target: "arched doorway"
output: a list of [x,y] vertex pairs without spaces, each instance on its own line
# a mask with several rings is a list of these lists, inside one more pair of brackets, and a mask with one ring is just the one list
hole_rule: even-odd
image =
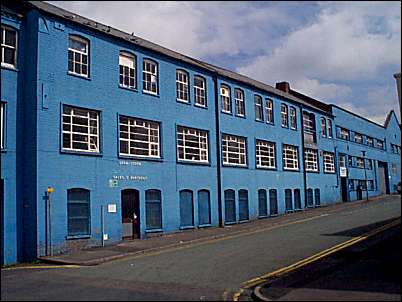
[[130,189],[126,189],[121,191],[121,196],[122,222],[123,230],[122,235],[123,239],[129,239],[140,238],[140,213],[139,194],[139,190]]

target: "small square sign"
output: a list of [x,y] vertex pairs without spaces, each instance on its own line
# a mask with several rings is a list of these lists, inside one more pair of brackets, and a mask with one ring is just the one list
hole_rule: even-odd
[[117,209],[116,204],[108,204],[108,212],[111,213],[116,213],[117,211]]

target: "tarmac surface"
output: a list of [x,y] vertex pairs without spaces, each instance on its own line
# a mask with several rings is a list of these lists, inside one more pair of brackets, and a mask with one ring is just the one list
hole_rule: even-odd
[[[204,230],[188,231],[150,239],[135,242],[123,243],[124,255],[119,259],[92,266],[38,266],[28,268],[16,267],[1,270],[1,300],[161,300],[165,301],[178,300],[231,300],[242,284],[246,281],[286,266],[374,229],[400,218],[401,210],[400,195],[374,199],[368,202],[359,202],[319,208],[270,219],[260,220],[227,228],[212,228]],[[106,250],[98,249],[94,258],[88,257],[85,253],[73,255],[64,255],[64,260],[71,256],[72,262],[91,261],[102,258]],[[108,247],[107,251],[115,251],[113,247]],[[131,252],[130,247],[137,250]],[[141,249],[141,244],[147,247]]]

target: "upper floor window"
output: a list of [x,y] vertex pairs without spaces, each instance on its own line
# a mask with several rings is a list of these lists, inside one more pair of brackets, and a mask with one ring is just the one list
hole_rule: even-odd
[[158,90],[158,68],[157,64],[153,61],[144,58],[143,63],[143,91],[148,93],[157,94]]
[[326,137],[327,135],[327,130],[326,119],[323,117],[321,117],[321,127],[322,137]]
[[222,112],[227,113],[231,113],[231,105],[230,90],[228,86],[222,85],[221,86],[220,92],[221,96],[221,100]]
[[207,163],[209,161],[208,154],[208,132],[206,131],[189,128],[178,126],[177,129],[177,138],[178,158],[180,161],[203,162]]
[[349,130],[342,128],[341,127],[339,134],[340,134],[340,138],[345,140],[349,140],[350,136],[350,134]]
[[245,107],[244,94],[242,90],[240,89],[235,89],[234,92],[235,96],[236,114],[238,116],[244,117],[245,115]]
[[339,167],[345,168],[346,166],[346,155],[342,155],[344,154],[340,155],[339,156]]
[[257,140],[256,143],[256,154],[257,168],[272,168],[270,169],[276,168],[275,157],[275,143],[270,142],[261,140]]
[[64,105],[63,108],[62,122],[63,126],[62,135],[62,146],[63,150],[90,152],[94,153],[99,151],[99,112],[97,111],[73,107]]
[[265,107],[266,113],[266,122],[269,123],[273,124],[274,123],[273,108],[273,101],[269,99],[266,99]]
[[176,73],[176,96],[177,100],[184,102],[189,102],[189,77],[187,72],[181,70],[177,70]]
[[334,155],[334,153],[328,152],[323,152],[324,171],[324,172],[329,173],[335,173]]
[[328,138],[332,138],[332,120],[328,119],[327,128],[328,126],[327,130],[328,128],[327,136],[328,134]]
[[81,37],[75,36],[69,36],[68,60],[68,71],[75,74],[82,76],[89,77],[89,42]]
[[281,125],[282,127],[286,127],[287,129],[288,125],[288,106],[284,104],[282,104],[281,107]]
[[293,129],[297,129],[297,121],[296,112],[296,108],[292,107],[290,107],[290,128]]
[[297,170],[299,169],[298,164],[298,148],[295,146],[283,144],[283,169],[286,170]]
[[258,121],[263,121],[263,112],[262,101],[262,97],[258,95],[256,95],[254,96],[255,114],[255,119]]
[[246,138],[242,137],[230,135],[222,135],[222,142],[223,160],[223,164],[230,165],[237,165],[246,166]]
[[319,171],[318,170],[318,159],[317,150],[313,149],[307,149],[306,147],[304,156],[305,162],[305,167],[306,171],[315,172]]
[[384,142],[381,140],[377,139],[376,142],[376,147],[380,149],[384,149]]
[[195,76],[194,79],[194,91],[195,105],[197,105],[203,107],[207,107],[206,90],[206,83],[205,79],[199,76]]
[[17,53],[17,31],[9,27],[3,26],[1,26],[1,65],[3,66],[15,68],[16,67]]
[[363,140],[363,138],[361,134],[355,132],[354,137],[354,141],[357,143],[361,144]]
[[159,158],[160,156],[160,127],[159,123],[150,121],[120,116],[119,119],[119,134],[120,154],[123,155],[144,157]]
[[1,102],[1,121],[0,119],[1,135],[0,139],[1,145],[1,149],[4,149],[5,147],[4,137],[5,137],[5,103]]
[[360,168],[364,168],[364,159],[360,157],[356,157],[356,167]]
[[303,114],[303,132],[304,140],[306,144],[311,144],[316,143],[316,134],[315,115],[311,113],[304,111]]
[[373,138],[369,137],[366,138],[367,144],[367,145],[373,147]]
[[373,164],[371,159],[366,159],[366,167],[368,170],[372,170],[373,168]]
[[136,61],[134,56],[128,53],[124,52],[120,52],[119,59],[119,83],[122,87],[126,87],[134,89],[136,88]]

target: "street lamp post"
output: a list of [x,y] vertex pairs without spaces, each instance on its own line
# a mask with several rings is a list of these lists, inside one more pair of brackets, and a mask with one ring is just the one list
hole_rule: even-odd
[[368,185],[367,180],[366,165],[366,160],[365,155],[366,151],[364,150],[362,150],[363,157],[364,163],[364,169],[365,181],[366,197],[367,202],[368,200]]

